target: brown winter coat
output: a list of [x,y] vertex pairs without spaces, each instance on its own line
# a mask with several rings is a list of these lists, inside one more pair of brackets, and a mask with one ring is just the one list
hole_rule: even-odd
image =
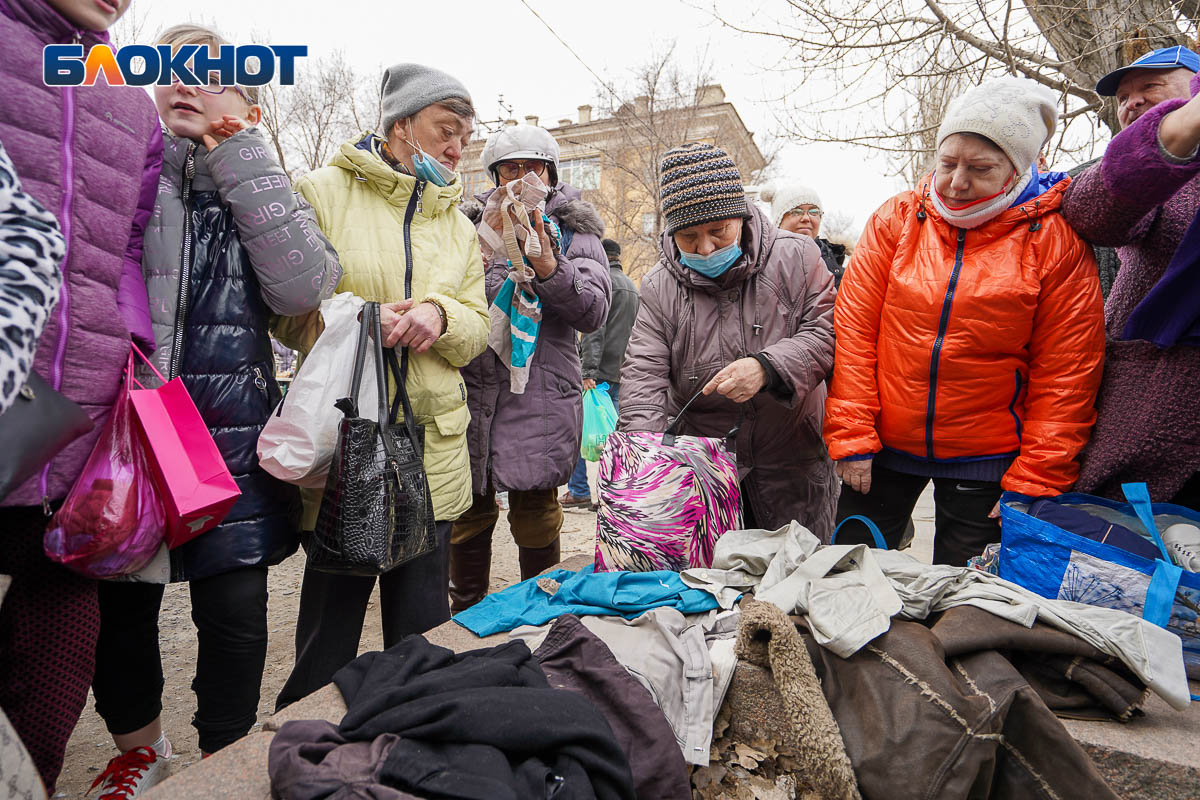
[[[1069,700],[1081,701],[1091,692],[1093,706],[1116,685],[1132,688],[1101,654],[1068,634],[1037,623],[1031,630],[976,609],[963,607],[948,610],[931,624],[894,619],[889,630],[847,659],[819,646],[803,622],[798,626],[850,759],[862,796],[892,800],[1013,800],[1063,798],[1118,800],[1082,748],[1055,717],[1047,702],[1073,716]],[[1017,667],[1019,663],[1053,692],[1043,697]],[[772,674],[783,695],[796,694],[797,688]],[[815,730],[810,723],[800,732]]]
[[[773,529],[795,519],[827,542],[831,533],[837,494],[836,476],[821,437],[826,377],[832,369],[834,281],[811,238],[779,230],[758,209],[752,209],[743,227],[741,259],[715,281],[684,267],[672,236],[663,235],[663,256],[641,283],[642,301],[621,372],[620,431],[664,431],[670,418],[723,367],[738,359],[762,352],[781,379],[781,390],[761,392],[746,403],[737,439],[737,459],[744,494],[758,527]],[[678,432],[709,437],[722,437],[738,422],[739,406],[716,392],[691,404]]]

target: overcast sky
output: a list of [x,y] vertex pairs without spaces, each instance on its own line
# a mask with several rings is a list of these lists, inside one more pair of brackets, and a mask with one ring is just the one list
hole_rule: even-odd
[[[252,32],[264,32],[270,44],[307,44],[312,59],[341,49],[356,68],[378,74],[380,66],[410,60],[444,69],[465,82],[483,119],[498,117],[497,99],[501,93],[517,119],[534,114],[551,127],[561,117],[575,118],[578,104],[598,104],[599,83],[519,0],[399,0],[395,2],[287,0],[207,0],[189,5],[133,0],[134,13],[145,20],[143,37],[146,42],[161,28],[184,20],[214,24],[234,43],[249,43]],[[693,65],[707,56],[716,78],[760,143],[778,128],[770,97],[801,89],[805,75],[783,75],[766,68],[776,54],[770,42],[732,32],[714,21],[708,12],[677,0],[527,0],[592,70],[619,86],[631,70],[674,42],[680,65]],[[903,188],[897,179],[886,177],[884,160],[860,148],[788,144],[781,155],[779,173],[809,183],[820,195],[827,212],[851,211],[859,227],[879,204]],[[778,13],[784,0],[746,0],[741,14],[761,6]]]

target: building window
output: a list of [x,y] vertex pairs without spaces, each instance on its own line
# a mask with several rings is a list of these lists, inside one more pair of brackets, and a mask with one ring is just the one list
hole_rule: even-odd
[[584,159],[573,159],[560,163],[559,176],[560,181],[567,183],[581,190],[592,190],[599,189],[600,185],[601,163],[599,158],[588,158]]
[[656,214],[652,212],[642,213],[642,231],[644,235],[651,236],[655,233]]
[[463,200],[469,200],[493,187],[489,173],[482,171],[461,172],[464,189]]

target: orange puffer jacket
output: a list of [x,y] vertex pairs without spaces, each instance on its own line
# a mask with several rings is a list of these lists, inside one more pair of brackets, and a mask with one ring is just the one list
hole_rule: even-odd
[[1101,376],[1104,347],[1103,306],[1093,253],[1059,214],[1062,196],[1071,179],[1063,179],[1045,193],[971,231],[946,224],[929,201],[930,175],[918,191],[907,191],[886,202],[870,219],[841,285],[835,308],[836,355],[832,383],[826,406],[824,436],[833,460],[876,453],[886,447],[923,460],[943,462],[1009,454],[1016,457],[1002,479],[1002,488],[1036,497],[1068,491],[1078,475],[1077,459],[1096,417],[1093,406]]

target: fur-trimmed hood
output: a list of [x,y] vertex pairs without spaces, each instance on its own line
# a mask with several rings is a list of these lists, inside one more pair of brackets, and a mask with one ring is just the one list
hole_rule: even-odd
[[[597,210],[593,204],[583,199],[581,191],[573,186],[560,182],[554,189],[547,202],[547,214],[556,219],[559,225],[576,233],[590,234],[603,238],[605,231],[605,225]],[[474,200],[464,202],[458,207],[474,225],[478,225],[482,217],[483,209],[495,188],[476,196]]]
[[806,645],[797,632],[795,625],[783,611],[769,603],[747,598],[739,605],[742,611],[736,648],[739,659],[768,670],[780,694],[793,741],[787,743],[796,748],[796,759],[801,768],[798,772],[808,784],[796,796],[818,800],[861,800],[853,768],[837,722],[822,692],[821,684]]

